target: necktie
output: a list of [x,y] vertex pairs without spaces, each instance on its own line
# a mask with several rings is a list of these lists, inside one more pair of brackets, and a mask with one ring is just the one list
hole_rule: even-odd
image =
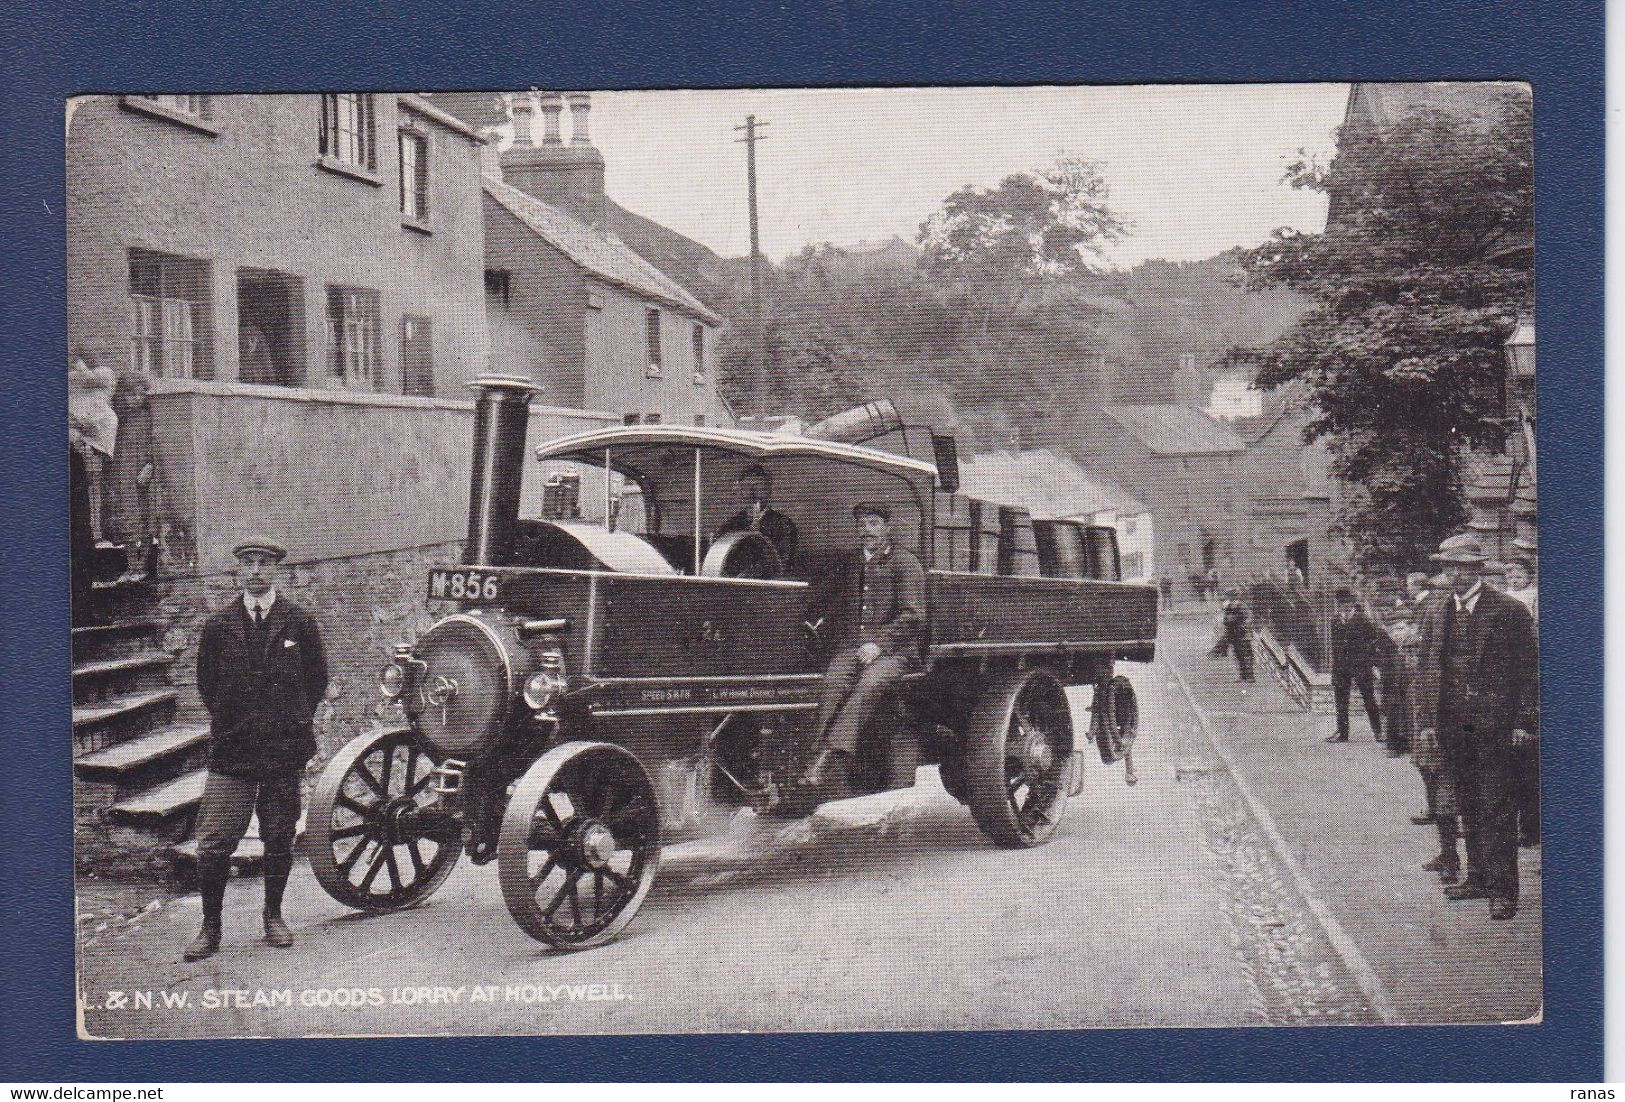
[[265,615],[263,607],[256,605],[254,608],[254,622],[257,627],[263,626]]

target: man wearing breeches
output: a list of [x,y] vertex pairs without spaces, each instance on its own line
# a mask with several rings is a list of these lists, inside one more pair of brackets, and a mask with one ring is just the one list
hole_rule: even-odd
[[272,539],[256,537],[242,541],[234,550],[242,595],[206,621],[199,646],[197,670],[199,692],[211,718],[211,757],[196,824],[198,847],[197,872],[204,914],[201,932],[185,951],[185,960],[198,960],[216,953],[221,941],[223,900],[231,857],[257,811],[264,848],[264,934],[272,947],[290,947],[293,938],[281,914],[281,900],[292,866],[304,767],[315,752],[313,713],[325,695],[328,677],[320,631],[310,613],[278,593],[274,581],[286,549]]

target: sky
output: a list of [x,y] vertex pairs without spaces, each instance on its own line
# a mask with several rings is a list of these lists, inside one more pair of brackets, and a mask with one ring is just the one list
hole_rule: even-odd
[[1329,159],[1348,94],[1347,84],[602,92],[592,95],[591,135],[606,159],[606,190],[619,204],[702,242],[726,257],[749,253],[745,150],[735,130],[749,113],[768,123],[757,149],[762,251],[776,260],[818,242],[848,245],[900,235],[912,241],[920,223],[960,186],[990,187],[1008,174],[1043,168],[1065,153],[1099,161],[1111,189],[1111,206],[1132,225],[1131,235],[1107,251],[1108,265],[1128,268],[1146,259],[1194,260],[1262,242],[1277,226],[1317,232],[1325,222],[1325,197],[1282,184],[1282,174],[1300,150]]

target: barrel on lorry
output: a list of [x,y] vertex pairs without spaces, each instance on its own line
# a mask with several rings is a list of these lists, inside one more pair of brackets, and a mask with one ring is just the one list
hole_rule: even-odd
[[1000,509],[1000,552],[998,573],[1013,576],[1031,577],[1040,575],[1038,550],[1031,517],[1024,510],[1005,507]]

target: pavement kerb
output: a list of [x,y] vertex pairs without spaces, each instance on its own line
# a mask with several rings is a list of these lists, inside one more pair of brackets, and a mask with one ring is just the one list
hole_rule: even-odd
[[1250,813],[1291,878],[1298,892],[1372,1008],[1385,1025],[1403,1024],[1382,981],[1357,946],[1337,921],[1290,850],[1268,811],[1253,793],[1220,739],[1216,737],[1206,714],[1199,704],[1184,676],[1169,660],[1166,665],[1192,709],[1205,738],[1235,783]]

